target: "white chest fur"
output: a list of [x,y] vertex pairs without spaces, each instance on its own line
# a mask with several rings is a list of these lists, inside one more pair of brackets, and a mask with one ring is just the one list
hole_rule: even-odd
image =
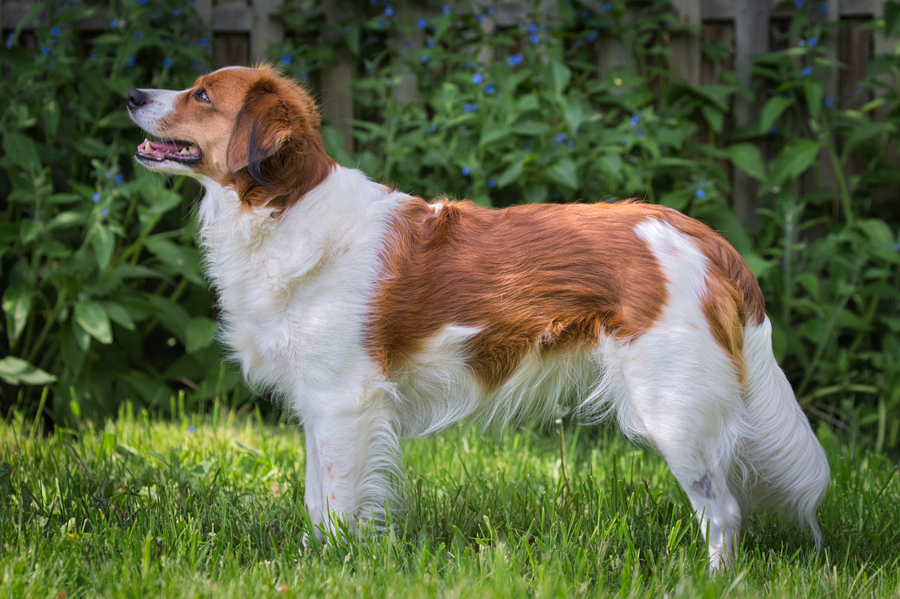
[[387,221],[401,194],[387,194],[358,171],[337,167],[327,180],[280,216],[265,210],[247,211],[232,188],[224,188],[211,181],[202,181],[207,190],[199,211],[207,274],[215,285],[222,314],[222,340],[240,363],[246,377],[256,386],[275,390],[277,394],[291,396],[300,415],[316,406],[304,405],[303,399],[342,393],[340,386],[350,372],[375,368],[364,351],[362,336],[367,309],[379,270],[379,256]]

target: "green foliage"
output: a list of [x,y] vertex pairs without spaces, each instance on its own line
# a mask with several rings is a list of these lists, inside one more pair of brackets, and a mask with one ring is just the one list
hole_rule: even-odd
[[[19,416],[0,426],[0,575],[5,593],[15,597],[93,596],[114,597],[434,597],[438,596],[481,597],[896,597],[898,585],[897,536],[900,477],[888,458],[835,442],[826,426],[819,431],[835,478],[819,510],[825,550],[818,556],[809,534],[770,513],[750,518],[738,564],[718,575],[707,573],[707,548],[689,505],[661,458],[652,451],[637,448],[607,429],[566,431],[561,441],[519,431],[491,441],[457,428],[425,441],[404,442],[408,478],[402,490],[406,508],[392,512],[394,527],[384,535],[333,539],[330,545],[302,549],[303,534],[312,532],[303,502],[304,439],[293,425],[261,426],[259,419],[216,410],[206,418],[180,413],[163,422],[126,404],[115,421],[86,425],[81,435],[61,429],[49,436],[33,435]],[[566,468],[562,468],[560,444],[565,447]]]
[[[165,408],[174,390],[187,382],[198,387],[198,399],[231,390],[238,377],[223,375],[207,317],[211,298],[200,275],[199,254],[193,243],[194,226],[186,196],[195,198],[199,190],[183,181],[163,180],[132,168],[131,157],[140,138],[124,111],[125,94],[134,87],[185,87],[210,60],[195,12],[173,0],[149,4],[137,2],[114,3],[110,13],[77,2],[39,3],[0,49],[0,93],[5,107],[0,117],[3,151],[0,161],[0,194],[7,199],[0,215],[0,288],[2,292],[4,359],[0,361],[3,407],[15,402],[37,404],[41,384],[54,386],[49,410],[60,423],[70,414],[69,394],[76,391],[85,414],[97,417],[114,412],[121,401],[128,397]],[[89,18],[109,19],[107,30],[95,36],[80,33],[77,24]],[[26,24],[35,26],[33,34],[22,30]]]
[[[811,2],[794,11],[789,31],[773,34],[779,50],[757,57],[752,90],[721,66],[725,46],[703,44],[716,76],[710,85],[691,86],[676,78],[668,68],[670,38],[680,33],[668,0],[581,5],[577,0],[557,3],[555,13],[530,12],[525,23],[511,29],[498,28],[489,9],[463,3],[429,6],[420,15],[404,5],[356,0],[345,3],[284,3],[278,12],[291,34],[271,50],[274,61],[315,91],[325,68],[349,57],[358,76],[354,81],[356,154],[343,153],[338,131],[326,125],[323,136],[333,156],[403,190],[429,197],[445,194],[499,207],[521,202],[602,201],[633,196],[682,210],[721,231],[742,253],[762,283],[773,324],[775,350],[806,408],[837,426],[860,431],[878,448],[900,446],[900,262],[897,233],[900,211],[889,201],[900,183],[896,138],[900,117],[896,85],[900,64],[896,54],[875,57],[864,85],[850,100],[827,97],[818,76],[832,66],[818,40],[837,32]],[[94,38],[79,35],[72,24],[98,9],[66,4],[38,26],[32,41],[17,31],[0,50],[0,62],[9,72],[0,89],[9,106],[0,119],[4,152],[0,165],[0,191],[9,199],[0,224],[0,272],[4,338],[16,363],[3,362],[3,402],[36,405],[38,394],[29,382],[56,377],[49,410],[58,420],[70,413],[73,389],[86,415],[110,414],[125,397],[165,409],[173,392],[187,388],[192,401],[233,392],[233,402],[250,398],[233,369],[220,367],[209,295],[201,275],[190,207],[200,190],[181,179],[165,180],[131,168],[129,157],[139,139],[120,106],[130,87],[184,87],[208,59],[193,13],[173,1],[151,8],[136,2],[113,3],[115,25]],[[760,223],[741,223],[730,206],[732,173],[744,173],[758,190]],[[737,97],[765,98],[760,118],[737,128],[732,108]],[[598,68],[612,47],[606,39],[620,42],[624,65]],[[898,31],[898,3],[887,2],[883,22],[889,33]]]

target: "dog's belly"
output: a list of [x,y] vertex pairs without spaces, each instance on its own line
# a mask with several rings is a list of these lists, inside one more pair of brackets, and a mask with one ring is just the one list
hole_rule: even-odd
[[613,340],[605,338],[573,349],[535,349],[526,354],[510,377],[493,388],[486,385],[468,364],[470,341],[479,332],[480,328],[452,325],[446,327],[430,339],[424,350],[392,375],[396,385],[395,399],[404,437],[420,436],[438,431],[460,421],[481,420],[486,425],[504,426],[510,423],[528,420],[544,422],[574,413],[583,419],[596,420],[605,415],[609,372],[603,366],[607,347]]

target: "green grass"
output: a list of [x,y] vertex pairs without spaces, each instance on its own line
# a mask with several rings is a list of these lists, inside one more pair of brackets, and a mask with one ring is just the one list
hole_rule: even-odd
[[652,452],[630,444],[609,428],[565,429],[566,478],[563,473],[559,437],[521,430],[485,438],[470,430],[456,430],[430,439],[404,443],[408,478],[403,490],[407,505],[391,514],[395,524],[390,533],[302,550],[301,537],[309,525],[303,506],[303,436],[292,427],[218,411],[207,417],[188,416],[175,423],[132,413],[126,408],[115,422],[40,438],[18,418],[0,428],[0,597],[92,597],[404,597],[612,596],[671,597],[773,596],[896,597],[900,594],[900,481],[896,465],[884,457],[837,443],[826,429],[819,431],[832,465],[833,483],[819,510],[826,550],[818,556],[808,533],[770,513],[751,517],[741,556],[735,567],[717,575],[707,573],[706,548],[686,500],[662,461]]

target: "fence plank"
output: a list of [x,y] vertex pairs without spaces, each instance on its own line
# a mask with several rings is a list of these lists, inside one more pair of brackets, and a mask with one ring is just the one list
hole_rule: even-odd
[[[769,26],[770,18],[768,2],[757,0],[735,0],[735,44],[736,48],[735,67],[740,82],[752,89],[752,55],[767,52],[769,48]],[[756,211],[760,204],[758,197],[759,183],[741,171],[735,168],[733,179],[733,207],[736,215],[741,222],[752,228],[758,227],[760,221]],[[755,100],[747,100],[743,94],[737,94],[735,101],[735,121],[738,126],[746,125],[759,116],[761,98]]]
[[670,44],[670,54],[669,69],[691,85],[699,85],[701,78],[701,66],[702,62],[701,41],[699,36],[701,20],[701,0],[673,0],[674,13],[679,25],[690,28],[688,32],[673,35]]
[[268,58],[268,43],[281,43],[284,39],[284,29],[282,23],[277,19],[271,16],[282,3],[282,0],[252,0],[251,8],[253,16],[253,23],[250,35],[250,47],[251,59],[257,63],[267,62]]

